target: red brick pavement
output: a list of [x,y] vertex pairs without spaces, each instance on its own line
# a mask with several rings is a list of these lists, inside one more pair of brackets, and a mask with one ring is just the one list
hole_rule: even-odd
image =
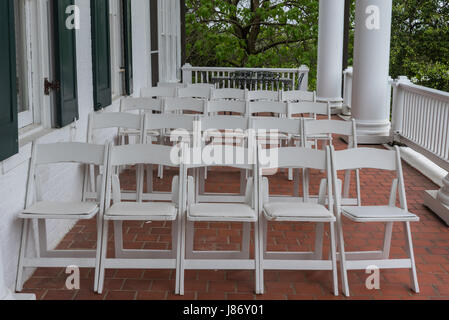
[[[62,268],[48,269],[38,269],[25,285],[25,291],[36,293],[38,299],[108,299],[149,299],[154,300],[177,299],[228,299],[232,300],[275,299],[347,299],[343,297],[334,297],[331,292],[331,273],[323,271],[265,271],[266,294],[258,297],[254,293],[254,273],[249,271],[186,271],[186,293],[184,297],[174,296],[175,270],[107,270],[104,295],[93,294],[93,269],[81,269],[81,290],[73,291],[64,290],[67,276]],[[367,275],[362,271],[349,271],[351,299],[449,299],[449,228],[423,205],[423,190],[439,188],[410,166],[403,164],[409,209],[420,217],[420,222],[412,225],[417,267],[421,293],[416,295],[411,291],[408,270],[381,270],[381,290],[368,291],[364,285]],[[287,251],[309,249],[313,246],[314,225],[306,223],[269,223],[268,250]],[[166,249],[171,247],[171,223],[159,222],[148,224],[140,222],[126,222],[124,226],[125,248]],[[226,250],[240,248],[242,225],[238,223],[196,223],[195,249],[211,249]],[[382,245],[384,226],[377,223],[359,224],[344,220],[344,227],[347,250],[364,249],[368,250],[379,249]],[[363,170],[360,177],[364,204],[388,204],[389,186],[393,175],[375,170]],[[96,231],[95,220],[79,222],[66,236],[59,245],[59,249],[69,248],[75,249],[96,247]],[[207,184],[207,192],[229,192],[238,190],[238,172],[225,172],[217,170],[210,174]],[[292,186],[284,172],[270,178],[271,194],[291,194]],[[391,253],[393,257],[405,256],[405,244],[401,224],[396,224],[394,230]],[[164,180],[155,179],[155,189],[168,191],[173,172],[167,171]],[[133,188],[134,172],[128,171],[123,174],[123,185]],[[312,176],[312,191],[316,191],[320,173],[314,172]],[[341,140],[335,139],[337,149],[345,147]],[[113,247],[112,234],[109,247]],[[350,192],[355,193],[354,187]]]

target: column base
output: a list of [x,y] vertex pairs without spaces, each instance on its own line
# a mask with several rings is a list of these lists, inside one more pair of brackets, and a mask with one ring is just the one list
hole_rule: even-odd
[[388,121],[368,121],[356,120],[357,128],[357,138],[359,144],[382,144],[386,143],[390,141],[390,135],[391,123]]
[[437,199],[438,191],[439,190],[429,190],[425,192],[424,197],[424,205],[427,207],[436,214],[449,226],[449,206],[443,204],[442,202]]
[[5,296],[1,297],[0,296],[0,300],[7,301],[31,301],[36,300],[36,296],[35,294],[23,293],[14,293],[12,292],[8,289]]

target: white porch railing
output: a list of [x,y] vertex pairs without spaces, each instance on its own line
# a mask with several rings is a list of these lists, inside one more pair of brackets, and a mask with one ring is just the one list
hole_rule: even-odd
[[444,169],[449,171],[449,93],[428,88],[412,84],[407,78],[402,77],[393,83],[394,92],[393,101],[393,109],[392,128],[393,132],[399,140],[420,152],[423,153],[433,161]]
[[[401,77],[392,84],[394,89],[393,102],[392,133],[395,139],[405,144],[428,158],[445,170],[449,172],[449,93],[428,88],[412,84],[406,77]],[[449,174],[443,181],[443,186],[438,192],[434,191],[427,191],[425,197],[425,205],[431,209],[436,213],[449,225]]]
[[213,84],[218,88],[244,88],[250,90],[301,90],[308,91],[309,68],[304,65],[296,69],[292,68],[240,68],[218,67],[198,67],[187,64],[182,67],[183,75],[183,83],[188,84]]

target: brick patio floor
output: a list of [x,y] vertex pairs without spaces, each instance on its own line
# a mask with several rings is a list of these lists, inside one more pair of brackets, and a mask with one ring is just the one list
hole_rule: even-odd
[[[56,299],[108,300],[117,299],[150,299],[154,300],[177,299],[201,300],[224,299],[236,300],[271,299],[348,299],[343,296],[334,297],[331,292],[331,273],[326,271],[265,271],[266,294],[258,297],[254,293],[254,273],[249,271],[186,271],[185,297],[174,296],[175,270],[107,270],[104,294],[99,296],[93,292],[93,269],[81,269],[81,290],[73,291],[65,290],[66,275],[64,268],[47,269],[38,269],[26,283],[23,291],[35,293],[39,299],[51,300]],[[420,217],[420,222],[411,224],[421,293],[415,295],[411,290],[408,270],[381,270],[381,289],[370,291],[365,288],[365,281],[368,275],[363,271],[349,271],[349,278],[352,295],[349,299],[449,299],[449,228],[423,205],[423,191],[439,187],[404,162],[403,166],[409,210]],[[269,223],[268,250],[283,251],[310,250],[314,242],[314,225],[306,223]],[[227,250],[240,248],[242,225],[237,223],[196,223],[195,249]],[[125,248],[166,249],[171,247],[170,223],[158,223],[127,222],[124,226]],[[359,224],[344,220],[345,242],[348,250],[374,250],[382,247],[384,225],[379,223]],[[387,205],[392,175],[374,170],[363,170],[361,174],[362,196],[364,204]],[[79,222],[66,236],[57,249],[75,249],[96,248],[96,226],[94,220]],[[225,172],[217,170],[209,175],[206,192],[235,192],[238,188],[238,172]],[[284,172],[270,178],[270,192],[274,194],[290,194],[293,187]],[[391,253],[392,257],[405,257],[405,243],[401,224],[396,224],[394,229]],[[173,172],[167,171],[163,181],[155,179],[155,189],[168,191]],[[133,187],[133,171],[125,171],[122,178],[126,187]],[[316,171],[312,175],[312,192],[316,192],[320,174]],[[335,138],[336,149],[346,148],[344,143]],[[110,236],[109,249],[113,248],[113,235]],[[326,229],[325,255],[327,251],[328,233]]]

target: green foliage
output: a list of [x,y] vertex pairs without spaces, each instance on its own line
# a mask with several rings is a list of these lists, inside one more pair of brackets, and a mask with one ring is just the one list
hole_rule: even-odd
[[393,11],[391,51],[391,76],[395,78],[401,75],[406,75],[414,82],[421,85],[449,92],[449,0],[406,0],[404,1],[394,1]]
[[[187,61],[193,65],[204,66],[270,67],[298,67],[303,64],[310,67],[310,88],[315,88],[317,57],[319,1],[313,0],[186,0],[188,11],[186,16],[187,52]],[[416,83],[449,92],[449,0],[393,0],[393,11],[391,53],[391,76],[395,78],[401,75],[406,75]],[[354,35],[354,22],[355,0],[351,8],[351,18],[349,52],[349,65],[352,65],[352,55]]]
[[210,66],[267,67],[298,67],[303,64],[308,65],[311,70],[312,85],[315,77],[317,58],[318,16],[319,9],[317,0],[185,0],[188,11],[186,15],[187,53],[187,61],[193,65]]

